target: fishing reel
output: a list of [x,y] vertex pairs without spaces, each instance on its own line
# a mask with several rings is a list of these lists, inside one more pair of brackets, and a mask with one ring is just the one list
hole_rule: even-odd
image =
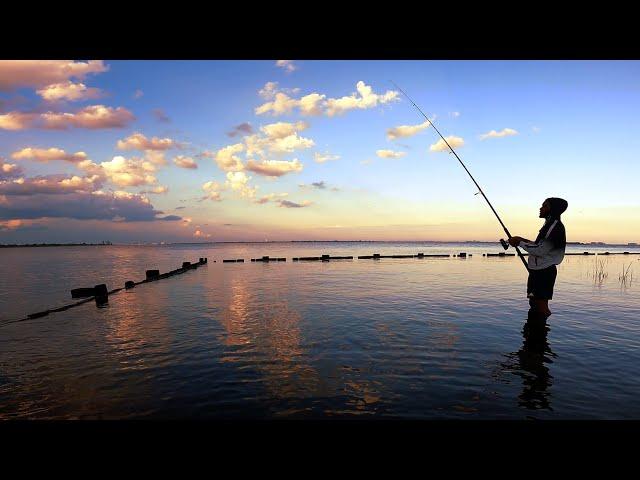
[[505,251],[506,250],[509,248],[509,244],[503,239],[500,239],[500,242],[501,244]]

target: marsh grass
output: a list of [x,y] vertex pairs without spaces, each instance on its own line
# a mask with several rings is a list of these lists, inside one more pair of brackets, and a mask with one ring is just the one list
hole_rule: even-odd
[[608,276],[608,272],[605,269],[607,265],[607,260],[600,260],[596,257],[593,268],[592,274],[594,279],[594,283],[601,286]]
[[633,272],[631,269],[632,263],[629,263],[625,270],[624,262],[622,268],[622,272],[619,276],[619,282],[622,284],[620,285],[625,287],[631,285],[633,278]]

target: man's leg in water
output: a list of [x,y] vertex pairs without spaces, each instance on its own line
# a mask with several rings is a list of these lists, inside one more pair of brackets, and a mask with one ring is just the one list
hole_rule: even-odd
[[547,316],[551,315],[552,312],[550,310],[548,306],[548,299],[536,299],[534,300],[535,304],[535,307],[538,312]]

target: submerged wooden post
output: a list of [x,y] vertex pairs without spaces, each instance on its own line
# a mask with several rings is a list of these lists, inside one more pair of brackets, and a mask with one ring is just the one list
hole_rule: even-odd
[[191,263],[186,261],[182,263],[182,267],[183,269],[187,269],[191,267]]
[[156,279],[158,276],[159,278],[159,270],[155,269],[153,270],[146,270],[146,279],[149,280]]
[[102,306],[108,303],[108,292],[106,284],[99,284],[94,287],[95,297],[95,302],[98,307]]
[[125,289],[130,289],[135,287],[135,282],[131,281],[126,281],[125,284]]

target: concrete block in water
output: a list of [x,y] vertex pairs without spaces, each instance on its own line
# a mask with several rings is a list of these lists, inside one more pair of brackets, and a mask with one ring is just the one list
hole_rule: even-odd
[[239,263],[244,263],[244,259],[237,259],[236,261]]
[[77,288],[71,290],[71,297],[74,298],[85,298],[94,296],[94,288]]
[[191,262],[183,262],[182,264],[182,268],[184,269],[188,269],[191,268]]
[[223,259],[223,263],[234,263],[238,260],[234,259]]
[[125,284],[125,289],[130,289],[135,287],[135,282],[131,281],[126,281]]
[[468,257],[466,256],[468,255],[464,252],[461,252],[459,255],[459,257],[464,258]]
[[155,269],[157,270],[146,270],[146,279],[149,280],[155,279],[160,275],[159,270]]

